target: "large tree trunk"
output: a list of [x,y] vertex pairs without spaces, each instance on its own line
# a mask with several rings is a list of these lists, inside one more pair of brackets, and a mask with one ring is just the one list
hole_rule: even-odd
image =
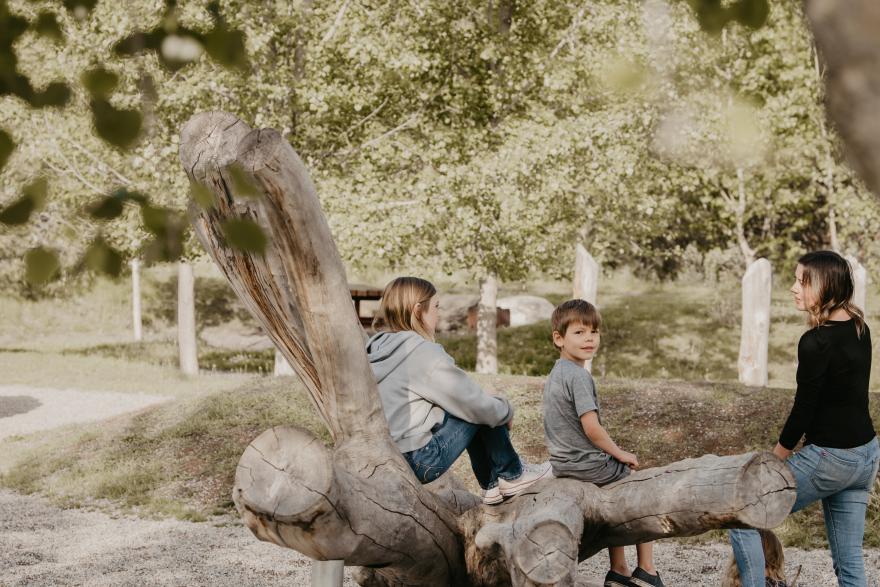
[[844,141],[849,161],[875,195],[880,196],[880,115],[880,49],[880,3],[875,0],[807,0],[804,5],[820,53],[826,64],[826,103],[829,114]]
[[498,290],[497,281],[494,275],[488,274],[480,282],[480,298],[478,306],[476,335],[477,341],[476,364],[476,372],[486,374],[496,374],[498,370],[497,347],[497,296]]
[[[773,527],[783,520],[794,500],[794,479],[784,464],[770,454],[702,458],[644,471],[605,489],[570,480],[552,480],[500,507],[482,506],[479,498],[459,489],[420,486],[389,436],[340,260],[308,174],[291,146],[273,129],[252,130],[231,115],[217,112],[195,115],[181,131],[180,158],[191,180],[208,185],[218,197],[214,209],[190,208],[196,232],[238,294],[294,368],[333,437],[335,446],[327,448],[308,431],[280,426],[262,434],[245,450],[237,469],[233,498],[244,521],[258,538],[295,549],[317,560],[345,559],[346,564],[364,566],[356,578],[364,585],[499,585],[572,584],[576,562],[609,545],[629,544],[658,537],[696,534],[714,528],[748,526]],[[240,217],[254,218],[268,234],[271,244],[267,256],[248,254],[225,246],[221,226],[225,220]],[[265,195],[259,200],[234,199],[228,166],[241,165]],[[271,270],[276,257],[281,272]]]

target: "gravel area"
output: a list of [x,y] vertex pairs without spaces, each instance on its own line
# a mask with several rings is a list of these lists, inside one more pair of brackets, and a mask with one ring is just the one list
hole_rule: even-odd
[[170,397],[141,394],[83,391],[72,389],[61,389],[39,388],[21,385],[0,385],[0,439],[16,435],[27,434],[64,425],[101,420],[125,413],[138,410],[171,399]]
[[[64,585],[105,587],[146,586],[206,586],[217,587],[270,586],[287,587],[308,585],[310,580],[309,560],[297,553],[257,541],[250,532],[234,518],[222,517],[211,522],[195,523],[173,520],[144,520],[129,516],[113,516],[98,511],[62,510],[42,498],[0,491],[0,584],[4,587]],[[667,586],[717,586],[730,553],[727,544],[685,545],[668,542],[656,545],[656,561]],[[835,585],[830,558],[824,550],[806,551],[788,549],[786,553],[789,570],[804,565],[801,581],[802,587],[823,587]],[[607,558],[600,554],[581,564],[578,585],[584,587],[598,585],[607,570]],[[880,550],[866,552],[870,587],[877,587],[880,574]],[[346,570],[345,586],[355,585]]]

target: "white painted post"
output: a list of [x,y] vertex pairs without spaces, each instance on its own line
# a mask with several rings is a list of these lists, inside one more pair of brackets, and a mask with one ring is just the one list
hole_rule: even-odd
[[276,347],[275,351],[274,366],[274,370],[273,372],[274,376],[284,376],[295,375],[295,372],[281,352]]
[[476,373],[497,374],[498,370],[497,363],[497,281],[494,275],[489,274],[480,281],[480,298],[477,316],[477,340]]
[[853,302],[862,312],[866,312],[867,283],[868,281],[866,268],[860,263],[856,257],[847,255],[847,259],[851,266],[854,285],[854,289]]
[[[575,275],[573,285],[573,298],[587,301],[597,307],[597,298],[599,274],[599,264],[579,242],[576,246]],[[592,368],[592,360],[588,360],[584,362],[584,368],[590,372]]]
[[342,587],[343,583],[344,565],[344,560],[328,560],[326,561],[312,560],[311,583],[311,587]]
[[185,375],[198,375],[198,366],[196,332],[194,291],[194,279],[192,265],[181,261],[178,265],[178,338],[180,369]]
[[142,321],[141,302],[140,279],[140,263],[139,259],[135,258],[130,261],[132,280],[132,308],[133,330],[134,340],[138,342],[142,340]]
[[746,385],[758,387],[766,386],[768,382],[768,357],[771,293],[771,279],[772,269],[768,259],[760,258],[749,265],[742,279],[742,322],[741,343],[738,364],[739,381]]
[[576,247],[575,274],[573,285],[573,297],[577,299],[583,299],[597,306],[597,297],[599,274],[599,265],[580,243]]

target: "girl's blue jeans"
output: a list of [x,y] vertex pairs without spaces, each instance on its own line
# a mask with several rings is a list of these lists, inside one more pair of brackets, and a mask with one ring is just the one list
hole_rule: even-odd
[[[798,511],[818,500],[822,501],[825,525],[835,573],[840,587],[867,587],[862,550],[867,505],[880,463],[880,448],[876,437],[867,444],[851,449],[838,449],[807,445],[786,460],[795,477],[797,486],[797,497],[791,513]],[[765,587],[765,561],[760,538],[757,530],[729,530],[729,535],[740,574],[743,587]]]
[[523,471],[521,461],[510,440],[508,429],[505,425],[494,428],[483,425],[469,423],[447,413],[442,423],[434,427],[432,440],[424,447],[403,454],[418,479],[423,483],[432,482],[450,468],[462,453],[467,450],[473,471],[480,486],[485,490],[497,486],[499,477],[509,481],[519,477]]

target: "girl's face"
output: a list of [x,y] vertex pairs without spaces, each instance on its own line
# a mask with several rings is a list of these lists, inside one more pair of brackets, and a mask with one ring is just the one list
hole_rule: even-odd
[[804,284],[803,276],[804,270],[803,265],[799,264],[796,266],[795,280],[790,290],[794,297],[795,304],[798,310],[807,311],[815,305],[815,298],[810,286]]
[[573,323],[568,326],[564,335],[562,335],[557,331],[553,331],[553,337],[554,343],[560,350],[561,357],[576,362],[583,362],[592,359],[599,348],[600,342],[600,333],[597,328],[580,323]]
[[432,337],[434,336],[439,319],[439,298],[436,294],[426,303],[419,303],[416,307],[421,309],[420,320],[428,334]]

